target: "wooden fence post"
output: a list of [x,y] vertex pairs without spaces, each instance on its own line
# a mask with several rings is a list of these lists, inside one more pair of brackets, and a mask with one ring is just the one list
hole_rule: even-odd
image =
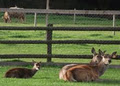
[[76,21],[76,12],[75,14],[76,9],[74,7],[74,19],[73,20],[75,25]]
[[[49,7],[49,0],[47,0],[46,3],[46,8],[48,11]],[[49,14],[46,14],[46,27],[48,24],[48,18]]]
[[[48,56],[47,61],[47,62],[51,62],[52,56],[51,58],[52,52],[52,45],[53,44],[49,43],[47,45],[47,54],[51,56]],[[47,29],[47,32],[46,36],[47,34],[46,38],[47,36],[46,40],[48,41],[52,41],[52,30],[50,30],[50,28],[49,29],[48,31]],[[47,27],[53,27],[53,26],[50,25],[50,26],[49,25],[48,23]]]
[[34,16],[34,27],[38,26],[37,25],[37,13],[35,13]]
[[[115,15],[113,15],[113,27],[115,27]],[[115,31],[113,33],[115,36]]]

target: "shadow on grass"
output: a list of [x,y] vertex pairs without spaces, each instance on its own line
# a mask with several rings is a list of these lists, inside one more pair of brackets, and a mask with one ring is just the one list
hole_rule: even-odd
[[[101,80],[90,82],[72,82],[76,84],[81,83],[86,84],[86,86],[97,86],[97,85],[100,86],[120,86],[120,80],[107,79],[103,79]],[[88,85],[88,84],[89,84],[90,85]]]
[[112,86],[117,85],[119,86],[120,84],[120,80],[117,80],[113,79],[115,80],[111,79],[101,79],[95,82],[96,83],[103,84],[107,84],[108,86],[108,84],[112,85],[112,84],[114,85]]
[[107,36],[104,38],[113,38],[113,36]]
[[53,38],[73,38],[71,36],[67,36],[59,34],[55,34],[54,33]]
[[1,37],[0,39],[3,40],[1,39],[6,39]]
[[35,77],[37,78],[34,77],[33,79],[52,79],[49,77],[37,77],[39,78]]
[[101,34],[93,34],[89,36],[97,37],[95,36],[101,36]]
[[90,46],[87,44],[80,44],[78,45],[85,46]]
[[18,35],[16,36],[9,36],[12,38],[30,38],[30,36]]
[[26,62],[19,59],[14,59],[10,61],[5,61],[8,62]]

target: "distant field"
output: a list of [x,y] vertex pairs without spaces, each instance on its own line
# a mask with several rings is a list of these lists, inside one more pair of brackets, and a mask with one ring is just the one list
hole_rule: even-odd
[[[112,16],[110,16],[106,17],[105,15],[99,16],[101,17],[94,15],[76,15],[75,23],[74,20],[74,16],[72,15],[64,15],[56,14],[58,15],[52,14],[51,15],[50,13],[48,22],[54,24],[54,27],[62,27],[60,26],[65,27],[91,27],[89,26],[93,27],[97,26],[101,27],[105,26],[104,27],[112,26],[113,21],[112,20]],[[9,24],[4,23],[2,18],[3,14],[4,13],[0,13],[0,26],[34,26],[34,14],[26,14],[26,21],[22,23],[18,23],[20,22],[16,19],[12,19],[12,23],[7,23]],[[43,14],[38,14],[37,17],[37,26],[41,26],[45,27],[45,15]],[[120,26],[120,19],[116,17],[116,21],[115,24],[116,26]]]

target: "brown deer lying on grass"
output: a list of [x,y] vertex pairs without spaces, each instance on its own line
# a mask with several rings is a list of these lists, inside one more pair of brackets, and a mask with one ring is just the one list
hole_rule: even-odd
[[[101,60],[102,58],[99,54],[98,56],[98,52],[97,54],[94,48],[92,48],[91,51],[93,53],[93,57],[90,63],[88,64],[91,65],[97,65]],[[80,64],[69,64],[67,65],[66,65],[60,70],[59,75],[59,79],[64,79],[64,76],[67,70],[72,67]],[[104,50],[104,52],[105,52],[105,51]]]
[[13,68],[9,70],[5,73],[5,77],[8,78],[32,78],[30,77],[34,76],[35,73],[40,69],[41,63],[42,62],[34,62],[34,65],[32,69],[22,68]]
[[99,51],[99,56],[103,58],[101,60],[96,66],[90,65],[77,65],[72,67],[67,70],[64,76],[64,80],[67,81],[78,81],[76,82],[83,81],[95,81],[99,79],[99,78],[105,71],[108,67],[111,62],[111,58],[115,57],[116,56],[116,52],[113,52],[111,55],[107,54],[106,54],[100,50]]

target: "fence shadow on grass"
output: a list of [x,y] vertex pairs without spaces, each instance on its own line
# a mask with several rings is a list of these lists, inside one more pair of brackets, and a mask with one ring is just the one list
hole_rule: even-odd
[[39,76],[41,77],[35,77],[32,79],[47,79],[45,80],[51,79],[48,75],[48,77]]
[[101,34],[91,34],[90,36],[94,37],[103,35]]
[[111,35],[104,37],[106,38],[113,38],[113,36],[109,36]]
[[119,86],[120,84],[120,80],[114,79],[101,79],[95,82],[96,83],[103,84],[107,84],[108,86],[108,84],[112,85],[113,83],[113,86],[118,85]]

